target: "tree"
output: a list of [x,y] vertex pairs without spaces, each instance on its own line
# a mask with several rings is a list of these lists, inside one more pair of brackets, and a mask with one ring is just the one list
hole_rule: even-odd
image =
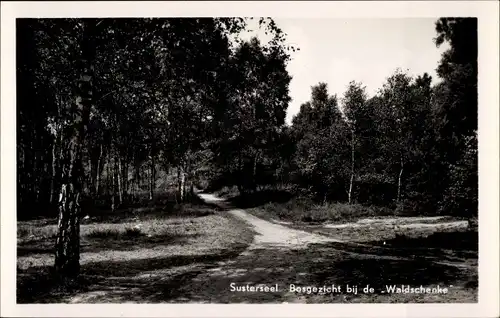
[[348,201],[350,205],[352,202],[352,197],[353,185],[355,177],[355,154],[360,137],[361,131],[362,118],[367,98],[364,87],[359,83],[352,81],[349,85],[343,99],[343,107],[344,113],[347,119],[347,123],[349,127],[351,136],[350,140],[351,152],[351,166],[349,187],[348,194]]
[[64,128],[68,142],[62,158],[62,181],[59,200],[58,234],[56,239],[55,254],[55,267],[57,272],[65,277],[76,277],[79,273],[79,259],[80,237],[79,219],[81,208],[83,164],[82,157],[85,132],[88,121],[92,100],[93,75],[95,51],[95,45],[93,41],[97,24],[96,20],[85,20],[77,25],[82,31],[81,56],[78,65],[81,75],[77,80],[77,86],[72,117],[66,124]]
[[225,96],[224,102],[219,106],[220,110],[214,112],[213,119],[219,121],[216,125],[216,139],[211,146],[216,155],[214,159],[217,166],[225,171],[222,177],[229,184],[236,184],[242,195],[248,191],[255,191],[259,185],[271,182],[271,175],[275,175],[279,159],[274,151],[285,122],[286,108],[290,99],[288,92],[288,87],[291,79],[286,69],[286,65],[289,59],[288,48],[284,43],[285,39],[283,32],[275,25],[273,19],[259,19],[261,27],[273,34],[273,39],[268,43],[264,45],[254,38],[247,42],[243,41],[236,45],[229,59]]
[[[441,163],[443,173],[441,177],[444,191],[441,202],[442,212],[449,212],[457,214],[477,215],[476,197],[477,186],[477,178],[471,177],[477,174],[477,157],[472,149],[477,132],[477,18],[441,18],[436,23],[436,31],[437,35],[434,40],[437,46],[447,42],[451,48],[444,52],[437,70],[439,76],[444,81],[435,88],[433,103],[433,115],[437,141],[440,151],[439,161]],[[462,197],[456,201],[461,202],[458,206],[448,204],[453,196]],[[467,173],[463,173],[463,165],[467,167]],[[470,204],[465,201],[466,196],[470,198]],[[464,193],[458,194],[459,189]]]
[[411,151],[413,144],[410,125],[412,120],[411,113],[413,105],[411,86],[412,78],[406,74],[398,70],[395,74],[389,77],[381,92],[384,103],[381,110],[385,130],[384,135],[386,139],[384,145],[385,154],[389,160],[390,170],[397,170],[396,184],[397,182],[395,201],[398,202],[402,201],[403,173],[406,165],[411,159]]
[[338,105],[336,96],[329,96],[326,83],[320,83],[312,88],[311,101],[303,104],[300,111],[293,120],[292,131],[297,144],[295,157],[294,161],[299,173],[298,183],[301,187],[310,188],[317,198],[326,201],[329,196],[336,198],[343,198],[342,194],[345,190],[346,180],[350,170],[346,168],[346,157],[349,153],[348,146],[348,127],[342,116]]

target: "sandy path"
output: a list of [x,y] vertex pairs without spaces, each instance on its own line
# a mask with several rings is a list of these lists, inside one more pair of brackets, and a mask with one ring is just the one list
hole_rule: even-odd
[[[144,279],[147,269],[133,277],[122,278],[122,282],[110,282],[111,290],[94,289],[70,298],[67,302],[78,303],[110,302],[115,303],[133,302],[204,303],[302,303],[310,302],[325,303],[337,303],[346,302],[346,296],[341,294],[308,295],[295,292],[289,289],[290,284],[301,286],[322,286],[326,284],[344,285],[362,281],[381,286],[391,279],[414,285],[438,283],[443,275],[454,284],[459,275],[468,279],[477,268],[476,264],[453,263],[441,258],[432,257],[426,262],[422,262],[426,257],[416,260],[412,257],[393,254],[380,247],[365,249],[352,248],[353,244],[324,236],[295,229],[261,219],[242,210],[230,208],[225,200],[210,194],[197,193],[206,202],[225,208],[226,212],[252,226],[256,234],[253,243],[238,255],[215,262],[208,261],[168,268],[162,271],[159,279]],[[279,286],[277,292],[252,292],[232,291],[231,286],[247,286]],[[456,292],[468,299],[474,296],[461,288]],[[375,302],[371,297],[361,295],[358,301]],[[379,301],[387,301],[387,296],[381,295]],[[410,295],[411,301],[415,300],[414,296]]]
[[[280,247],[288,247],[296,249],[308,247],[307,245],[315,243],[342,242],[339,240],[320,235],[294,229],[264,220],[254,216],[240,209],[232,209],[227,212],[253,226],[254,231],[255,231],[259,234],[255,236],[254,242],[250,247],[250,249],[257,249],[265,246],[269,247],[273,246]],[[202,193],[198,195],[208,203],[212,203],[223,202],[224,200],[215,196],[212,194],[204,194]]]
[[[258,233],[254,239],[254,241],[242,255],[249,255],[252,250],[268,249],[277,248],[291,250],[305,249],[310,244],[344,243],[351,246],[370,247],[375,248],[374,253],[360,252],[347,251],[341,248],[337,248],[329,247],[330,250],[356,257],[404,261],[413,261],[413,257],[407,257],[384,255],[383,251],[392,249],[379,246],[374,246],[366,244],[350,242],[321,235],[291,228],[287,226],[265,220],[252,215],[241,209],[229,209],[229,213],[253,226],[254,231]],[[429,224],[421,223],[408,224],[402,225],[409,228],[413,226],[417,228],[430,227],[434,228],[440,226],[459,227],[463,225],[461,220],[456,222],[438,223]],[[225,200],[212,194],[199,193],[200,198],[209,203],[227,207]],[[474,268],[474,266],[447,262],[441,262],[433,260],[428,260],[434,263],[448,266],[452,266],[468,268]],[[405,222],[408,219],[415,221],[436,220],[442,217],[424,218],[426,217],[416,217],[414,218],[402,218]],[[372,221],[379,222],[383,225],[390,225],[399,219],[393,219],[389,218],[387,223],[382,219]],[[358,226],[365,226],[375,224],[369,219],[365,219],[364,224]],[[336,225],[340,227],[344,225],[351,228],[354,223]],[[380,253],[375,253],[376,249]]]

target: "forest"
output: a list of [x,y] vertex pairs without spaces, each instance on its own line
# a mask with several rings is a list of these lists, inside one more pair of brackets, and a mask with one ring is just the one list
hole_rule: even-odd
[[346,79],[346,91],[340,96],[330,93],[325,82],[311,87],[310,100],[303,104],[290,125],[285,120],[290,101],[289,86],[292,79],[286,67],[298,47],[288,44],[286,35],[272,18],[254,18],[273,40],[263,44],[256,38],[246,41],[238,38],[252,18],[17,19],[17,218],[22,221],[46,216],[58,220],[58,233],[55,238],[55,269],[65,276],[78,275],[81,219],[99,208],[114,211],[127,206],[145,204],[166,192],[173,192],[177,203],[190,202],[198,190],[215,191],[229,189],[249,201],[257,193],[287,193],[294,198],[305,198],[318,205],[338,202],[356,207],[382,208],[396,215],[449,215],[469,219],[478,217],[478,171],[477,18],[439,18],[435,24],[435,46],[449,45],[436,68],[439,79],[432,79],[427,72],[415,77],[402,69],[390,74],[375,96],[368,96],[364,84]]

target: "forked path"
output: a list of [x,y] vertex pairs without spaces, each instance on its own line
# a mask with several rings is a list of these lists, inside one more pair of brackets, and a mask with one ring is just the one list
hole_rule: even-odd
[[[334,238],[291,228],[286,226],[270,222],[252,215],[241,209],[229,209],[228,213],[250,224],[258,235],[256,235],[252,244],[248,247],[246,255],[250,254],[250,250],[276,249],[295,250],[304,249],[311,244],[342,243],[339,247],[329,244],[328,250],[347,255],[369,259],[379,259],[399,261],[412,261],[413,257],[403,257],[400,255],[392,255],[386,252],[392,249],[360,243],[350,242]],[[224,199],[211,194],[200,193],[199,196],[206,202],[228,208],[228,205]],[[462,268],[475,268],[475,265],[464,264],[460,262],[452,262],[440,261],[435,259],[429,260],[433,263],[446,266],[450,266]],[[354,247],[367,247],[370,249],[364,251],[348,249],[347,246]],[[450,223],[454,223],[462,223],[459,221]],[[435,226],[436,224],[429,224]]]
[[[306,294],[289,289],[292,283],[296,286],[321,286],[331,284],[343,285],[356,283],[360,284],[364,283],[379,286],[392,282],[416,285],[427,285],[439,283],[444,279],[451,282],[456,281],[459,275],[470,275],[469,265],[462,268],[454,264],[441,264],[434,259],[416,260],[411,256],[391,253],[385,249],[356,247],[355,244],[324,236],[287,227],[258,218],[241,209],[233,209],[222,199],[210,194],[198,193],[200,197],[207,202],[226,208],[228,213],[252,226],[256,233],[253,243],[243,252],[235,257],[218,262],[213,266],[204,269],[176,291],[177,296],[168,302],[237,303],[267,303],[274,302],[304,303],[308,302],[327,303],[338,303],[348,301],[350,297],[340,294]],[[278,292],[245,292],[232,290],[232,286],[273,286],[279,284]],[[387,302],[385,293],[375,296],[359,295],[355,297],[358,302]],[[428,300],[426,295],[415,296],[409,295],[405,301]],[[451,297],[470,297],[461,289],[457,289]],[[429,301],[440,301],[437,298]]]
[[[355,296],[338,293],[304,293],[290,286],[327,286],[333,284],[340,286],[351,284],[381,286],[388,284],[433,285],[438,284],[461,285],[477,276],[477,265],[471,266],[464,264],[445,264],[441,262],[443,254],[435,255],[429,259],[422,257],[416,259],[407,253],[379,247],[366,247],[332,238],[291,228],[255,217],[244,210],[231,208],[226,201],[211,194],[197,193],[201,198],[208,203],[223,207],[233,217],[245,222],[252,227],[256,234],[252,243],[241,253],[217,259],[203,258],[188,264],[179,263],[175,266],[166,268],[161,276],[154,272],[154,277],[147,279],[141,270],[147,270],[146,265],[138,264],[141,273],[133,277],[119,278],[118,283],[111,278],[105,281],[111,288],[100,286],[71,298],[68,302],[79,303],[115,302],[222,303],[304,303],[311,302],[320,303],[365,302],[388,302],[392,298],[386,294],[367,295],[359,294]],[[450,299],[458,299],[476,302],[475,295],[463,287],[459,286],[453,289],[448,298],[422,294],[411,294],[398,296],[400,302],[446,302]],[[277,290],[263,291],[241,290],[248,287],[261,288],[277,286]]]
[[[266,247],[290,247],[295,249],[304,248],[310,244],[317,243],[340,242],[342,241],[316,234],[294,229],[267,221],[252,215],[241,209],[231,209],[227,212],[253,226],[254,231],[258,233],[254,239],[254,241],[250,248],[251,249]],[[198,194],[205,202],[220,205],[225,203],[224,199],[217,197],[212,194],[203,194]]]

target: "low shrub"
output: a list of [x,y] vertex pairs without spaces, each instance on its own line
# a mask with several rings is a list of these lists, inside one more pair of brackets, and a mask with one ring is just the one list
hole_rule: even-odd
[[17,226],[17,238],[21,241],[27,242],[28,241],[44,239],[54,239],[57,235],[57,226],[53,225],[45,226],[28,225],[24,226]]
[[118,229],[100,228],[94,229],[86,235],[88,238],[99,239],[107,239],[114,240],[123,239],[127,239],[139,237],[145,235],[139,227],[128,227],[121,231]]
[[261,207],[263,213],[270,217],[288,221],[312,223],[333,222],[348,222],[355,221],[361,218],[395,215],[394,210],[389,208],[373,206],[364,206],[359,204],[335,203],[329,203],[319,204],[306,197],[296,197],[284,203],[271,202],[266,204]]
[[97,228],[92,230],[86,235],[86,236],[90,238],[101,239],[107,239],[111,238],[112,239],[116,239],[120,237],[120,231],[116,229],[109,229]]
[[126,228],[124,234],[125,237],[132,238],[137,237],[144,236],[144,233],[139,229],[141,228],[132,227],[134,228]]

